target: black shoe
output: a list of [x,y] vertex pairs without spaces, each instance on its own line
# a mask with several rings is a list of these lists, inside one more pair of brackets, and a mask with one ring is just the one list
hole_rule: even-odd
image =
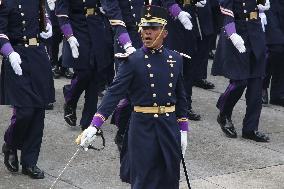
[[237,138],[237,134],[233,124],[231,118],[227,118],[227,116],[222,116],[219,114],[217,118],[217,121],[220,126],[222,130],[226,135],[227,137],[232,138]]
[[271,99],[270,102],[270,104],[281,106],[283,106],[284,108],[284,97],[280,97],[282,98]]
[[23,165],[22,169],[22,173],[29,176],[34,179],[42,179],[46,176],[44,176],[44,171],[40,170],[36,165],[34,166],[28,167],[24,167]]
[[200,88],[207,89],[214,89],[215,87],[215,85],[214,84],[210,82],[205,79],[200,79],[202,80],[197,80],[193,82],[193,85]]
[[269,142],[269,140],[270,140],[268,136],[265,135],[265,134],[258,131],[253,131],[249,133],[242,133],[242,136],[243,138],[253,140],[257,142]]
[[54,108],[54,107],[53,103],[50,103],[45,106],[45,110],[53,110]]
[[68,68],[66,68],[64,72],[63,76],[68,79],[72,79],[74,73]]
[[4,163],[7,169],[11,172],[17,172],[19,169],[19,164],[17,154],[17,150],[15,150],[11,148],[5,143],[4,143],[2,147],[2,151],[4,154]]
[[201,118],[202,117],[191,109],[188,111],[188,119],[190,120],[199,121]]
[[212,59],[213,60],[215,55],[213,51],[211,51],[213,50],[209,51],[209,59]]
[[61,74],[61,72],[59,66],[54,66],[52,69],[53,74],[53,78],[56,79],[60,78]]
[[268,104],[268,93],[267,89],[263,89],[262,92],[262,104],[266,104],[264,105]]
[[64,118],[67,123],[71,126],[76,126],[76,119],[77,121],[76,113],[76,109],[71,107],[69,104],[68,106],[65,102],[64,107]]

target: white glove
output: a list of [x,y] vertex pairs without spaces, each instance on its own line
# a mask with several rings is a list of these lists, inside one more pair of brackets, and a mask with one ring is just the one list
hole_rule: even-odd
[[265,32],[265,27],[267,24],[267,18],[265,13],[263,12],[261,13],[259,13],[259,18],[260,16],[263,31]]
[[244,53],[246,50],[244,43],[244,42],[241,36],[236,33],[234,33],[229,37],[233,44],[238,50],[240,53]]
[[50,10],[53,11],[55,8],[55,1],[57,0],[47,0],[47,3]]
[[84,130],[82,134],[80,146],[82,146],[85,150],[86,152],[88,149],[88,147],[93,140],[94,142],[95,137],[96,139],[97,128],[91,125],[86,129]]
[[270,8],[270,2],[271,1],[267,0],[266,1],[265,5],[259,4],[257,6],[260,12],[261,11],[263,12],[269,10]]
[[193,30],[192,29],[193,26],[191,20],[190,22],[191,16],[188,12],[182,11],[181,11],[178,16],[178,18],[185,28],[185,29],[189,30]]
[[15,73],[16,74],[20,76],[22,75],[22,70],[20,65],[22,62],[22,61],[19,54],[17,52],[13,52],[8,56],[10,57],[8,57],[12,67]]
[[131,43],[128,43],[124,45],[124,49],[126,52],[126,53],[130,55],[131,54],[135,52],[136,50],[132,45]]
[[52,30],[52,25],[49,23],[47,23],[46,28],[46,32],[41,32],[40,35],[43,39],[46,39],[51,37],[53,33]]
[[70,46],[72,53],[73,58],[78,58],[79,56],[79,49],[78,51],[79,44],[77,40],[74,36],[72,36],[67,39],[67,40]]
[[187,131],[180,131],[181,133],[181,147],[183,156],[185,156],[185,152],[187,147]]
[[201,0],[203,1],[199,1],[194,5],[197,7],[201,8],[205,7],[205,6],[207,2],[206,0]]

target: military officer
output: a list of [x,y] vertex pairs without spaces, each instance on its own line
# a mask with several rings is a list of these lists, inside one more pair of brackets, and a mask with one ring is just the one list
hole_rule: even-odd
[[107,91],[97,112],[94,116],[90,126],[82,133],[81,144],[84,148],[93,140],[98,130],[111,113],[121,98],[128,92],[133,108],[130,120],[128,138],[128,151],[129,157],[130,175],[129,179],[123,180],[131,183],[131,187],[135,189],[148,189],[152,188],[175,189],[179,188],[180,161],[182,153],[185,153],[188,126],[187,115],[186,98],[182,78],[182,57],[176,53],[163,47],[163,41],[167,34],[165,28],[167,14],[166,10],[160,7],[154,6],[147,6],[142,8],[142,16],[140,25],[143,47],[139,49],[128,57],[126,61],[122,63],[112,84]]
[[276,105],[284,106],[284,79],[283,72],[284,68],[283,64],[284,54],[284,28],[280,28],[282,23],[284,26],[284,19],[280,17],[284,10],[284,3],[278,0],[271,0],[271,8],[266,12],[267,20],[267,25],[265,29],[267,49],[268,53],[267,62],[267,70],[268,74],[264,80],[263,89],[264,89],[263,94],[263,103],[268,105],[268,94],[267,89],[269,88],[270,78],[271,80],[270,103]]
[[89,125],[93,115],[97,110],[96,106],[98,99],[98,87],[100,79],[98,73],[110,64],[112,63],[113,52],[112,49],[112,36],[109,22],[103,13],[102,6],[99,0],[57,0],[56,5],[56,13],[62,33],[63,32],[65,39],[63,45],[63,66],[73,68],[74,74],[70,85],[65,85],[63,91],[65,99],[64,112],[64,120],[71,126],[76,126],[76,110],[78,101],[82,93],[85,91],[85,101],[80,124],[81,128],[84,129]]
[[37,163],[43,135],[45,112],[45,106],[49,103],[54,102],[54,90],[51,66],[44,46],[41,40],[51,37],[52,33],[52,26],[45,16],[44,1],[38,0],[12,0],[8,1],[2,1],[0,5],[0,51],[3,56],[1,72],[1,87],[0,89],[1,105],[13,105],[13,114],[11,119],[11,123],[5,133],[4,140],[5,142],[2,148],[4,155],[4,163],[7,169],[12,172],[16,172],[20,169],[17,154],[17,150],[21,150],[21,155],[20,162],[22,166],[22,173],[36,179],[40,179],[44,178],[44,172],[37,167]]
[[[120,53],[125,52],[129,54],[133,53],[138,48],[142,47],[142,42],[138,32],[138,26],[137,26],[140,21],[140,11],[142,6],[150,4],[148,0],[106,0],[106,13],[114,30],[115,35],[114,37],[115,53]],[[112,121],[118,127],[118,131],[116,136],[115,141],[120,151],[122,148],[123,137],[126,132],[129,119],[132,109],[131,104],[127,97],[120,101],[115,111],[113,116]],[[169,11],[173,13],[174,16],[182,26],[182,27],[191,28],[191,23],[189,15],[185,12],[181,10],[178,4],[176,4],[175,0],[161,0],[161,3],[165,5]],[[120,63],[120,59],[116,59],[116,68],[118,69]]]
[[262,77],[264,76],[265,64],[265,38],[261,22],[259,16],[259,6],[260,4],[255,1],[246,0],[242,1],[234,0],[223,0],[219,2],[221,11],[224,16],[224,28],[221,33],[212,70],[212,74],[225,76],[226,78],[230,79],[230,83],[225,92],[220,97],[217,103],[217,107],[220,112],[218,116],[217,121],[221,127],[222,131],[229,137],[236,138],[237,134],[231,119],[233,109],[235,105],[241,97],[246,87],[246,113],[243,121],[242,138],[249,139],[259,142],[269,142],[269,137],[258,131],[259,120],[262,107],[261,101],[262,85]]

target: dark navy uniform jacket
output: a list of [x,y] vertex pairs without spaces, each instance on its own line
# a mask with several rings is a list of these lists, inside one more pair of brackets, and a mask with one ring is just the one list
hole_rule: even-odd
[[268,45],[283,44],[284,44],[284,16],[281,15],[284,15],[284,1],[282,0],[282,4],[281,2],[280,4],[281,0],[270,0],[271,6],[269,10],[265,12],[267,17],[267,24],[265,34],[266,32],[266,41]]
[[256,1],[252,0],[219,0],[220,4],[221,11],[224,16],[224,22],[223,27],[230,23],[234,22],[236,26],[236,33],[242,37],[245,43],[246,51],[245,53],[240,53],[235,47],[232,42],[227,35],[224,27],[221,32],[219,40],[215,58],[212,69],[212,75],[222,75],[230,79],[239,80],[264,76],[265,62],[265,35],[262,29],[261,24],[259,17],[256,19],[246,19],[246,18],[250,12],[258,11]]
[[180,134],[177,118],[187,117],[187,111],[185,94],[183,85],[182,68],[182,57],[176,53],[165,48],[153,51],[145,48],[141,48],[131,55],[125,63],[122,63],[112,84],[108,89],[98,109],[98,113],[106,118],[111,114],[118,103],[127,93],[133,106],[168,106],[175,105],[177,110],[173,113],[161,114],[148,114],[132,112],[129,128],[128,139],[128,147],[131,177],[130,181],[133,188],[151,188],[178,189],[180,154]]
[[[47,104],[54,101],[54,91],[51,67],[46,50],[39,37],[39,33],[41,32],[39,19],[41,18],[39,14],[40,0],[9,0],[7,1],[2,1],[0,8],[0,46],[2,55],[4,55],[3,60],[1,74],[1,104],[7,104],[22,107],[42,107]],[[21,76],[16,75],[13,70],[8,59],[8,56],[11,50],[7,54],[7,48],[11,43],[12,49],[20,55],[22,62],[20,65],[24,74]],[[35,39],[32,46],[28,43],[30,39]]]
[[[109,66],[109,63],[112,63],[112,54],[111,56],[113,46],[111,28],[108,20],[104,14],[100,10],[101,5],[100,0],[57,0],[56,5],[56,15],[57,15],[60,27],[71,25],[71,29],[73,34],[77,39],[79,44],[79,58],[75,59],[72,56],[71,50],[68,42],[64,40],[63,53],[63,66],[68,67],[72,67],[76,69],[88,69],[92,67],[96,66],[100,69]],[[95,8],[94,14],[86,16],[88,8]],[[93,65],[95,61],[98,65]]]

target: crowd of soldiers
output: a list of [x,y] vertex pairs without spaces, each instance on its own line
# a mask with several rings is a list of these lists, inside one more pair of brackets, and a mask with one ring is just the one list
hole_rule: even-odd
[[[192,106],[192,90],[193,86],[205,89],[214,89],[214,84],[207,80],[208,59],[213,59],[211,74],[215,76],[223,76],[229,79],[229,85],[221,95],[216,105],[219,111],[217,122],[227,137],[236,138],[237,134],[232,119],[234,107],[246,89],[246,112],[243,122],[242,137],[259,142],[269,142],[269,137],[257,130],[262,106],[270,103],[275,105],[284,106],[284,77],[282,73],[284,69],[284,0],[175,0],[75,0],[16,0],[0,1],[0,50],[3,57],[1,71],[0,104],[14,107],[11,122],[5,133],[3,149],[4,163],[9,171],[16,172],[20,169],[17,150],[21,150],[22,173],[36,179],[44,178],[44,172],[37,167],[44,126],[45,110],[52,109],[55,101],[54,80],[62,76],[70,79],[70,84],[63,86],[64,106],[64,119],[69,126],[74,127],[79,125],[83,132],[79,144],[86,148],[95,138],[105,120],[112,114],[111,122],[119,128],[115,140],[121,154],[121,180],[132,184],[132,188],[178,188],[180,156],[184,155],[187,144],[188,120],[199,121],[201,117]],[[78,124],[76,112],[78,102],[83,93],[85,95],[81,119]],[[98,107],[98,96],[104,96]],[[170,65],[164,67],[164,60]]]

